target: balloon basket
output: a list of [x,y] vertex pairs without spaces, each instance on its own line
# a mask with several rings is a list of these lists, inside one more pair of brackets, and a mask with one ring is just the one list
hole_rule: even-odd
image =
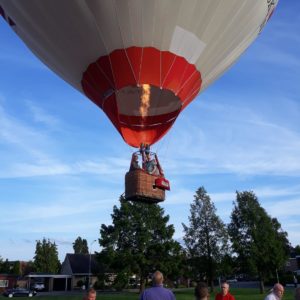
[[126,173],[125,178],[125,199],[130,201],[139,202],[152,203],[156,203],[161,202],[165,200],[165,190],[157,187],[155,184],[155,180],[161,177],[157,176],[151,175],[147,173],[141,169],[133,170]]

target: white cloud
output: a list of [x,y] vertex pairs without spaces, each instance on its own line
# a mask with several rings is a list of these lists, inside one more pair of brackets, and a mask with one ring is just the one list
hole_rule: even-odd
[[57,218],[61,219],[70,216],[77,217],[84,214],[88,214],[103,210],[112,208],[113,204],[117,203],[119,197],[111,198],[109,190],[99,188],[95,188],[91,191],[86,191],[87,187],[74,187],[73,190],[59,192],[54,190],[53,194],[40,199],[33,199],[21,202],[19,201],[17,210],[11,210],[11,201],[3,202],[2,205],[2,213],[1,218],[2,230],[6,223],[10,227],[12,223],[16,225],[26,221],[34,222],[40,220],[53,220]]
[[[208,186],[208,192],[217,207],[217,213],[226,221],[232,209],[232,201],[236,198],[235,189],[242,190],[246,186],[250,186],[270,215],[278,218],[293,244],[300,242],[299,228],[300,186],[295,183],[300,174],[299,85],[299,18],[296,5],[292,8],[285,7],[292,10],[293,16],[283,13],[285,20],[275,15],[262,34],[236,66],[214,86],[203,93],[200,98],[184,111],[168,134],[154,148],[158,149],[159,157],[168,179],[171,179],[171,190],[162,206],[170,216],[170,223],[175,225],[177,238],[182,236],[181,222],[187,222],[190,204],[194,198],[196,184]],[[1,224],[0,229],[2,257],[13,259],[33,258],[35,241],[46,236],[58,242],[61,257],[72,250],[71,244],[78,235],[91,239],[99,237],[100,223],[110,224],[113,204],[118,204],[118,198],[124,189],[124,177],[129,165],[131,149],[113,141],[111,127],[100,126],[105,132],[95,130],[95,124],[89,116],[94,107],[87,108],[84,115],[72,106],[72,100],[67,108],[57,97],[57,91],[44,90],[54,102],[36,101],[26,95],[43,94],[38,86],[25,86],[23,81],[8,82],[4,72],[2,89],[0,93],[0,138]],[[47,73],[36,69],[47,70],[26,50],[14,50],[18,42],[12,40],[13,44],[7,48],[3,42],[0,46],[0,59],[4,66],[9,66],[9,72],[29,72],[28,80],[40,80],[35,76]],[[64,118],[58,118],[46,105],[59,108]],[[7,101],[4,95],[9,95],[17,101]],[[242,74],[246,77],[246,82],[236,78]],[[21,95],[28,100],[15,99]],[[278,13],[282,12],[279,4]]]
[[[49,147],[49,138],[34,128],[29,126],[25,123],[14,117],[5,112],[4,108],[0,105],[0,143],[5,144],[13,149],[14,152],[16,148],[22,154],[22,158],[25,155],[39,159],[43,159],[46,157],[43,149]],[[4,159],[6,160],[9,155],[9,151]]]
[[[54,138],[49,132],[44,132],[42,128],[31,126],[23,120],[13,117],[5,111],[3,106],[0,105],[0,143],[6,148],[2,150],[4,155],[0,156],[0,162],[2,166],[0,170],[0,178],[19,178],[49,176],[78,174],[85,173],[103,175],[110,175],[113,181],[119,174],[123,174],[129,165],[129,158],[124,155],[112,157],[102,155],[101,159],[93,160],[94,159],[87,160],[71,161],[68,159],[62,161],[63,157],[59,153],[58,149],[69,149],[69,145],[57,141],[58,132]],[[29,101],[27,101],[28,106],[37,120],[54,129],[61,121],[46,112],[41,108]]]
[[[285,127],[286,123],[280,120],[273,120],[271,115],[266,115],[257,109],[256,111],[240,106],[233,107],[217,104],[212,109],[219,112],[212,115],[214,123],[205,122],[203,125],[196,123],[196,116],[191,119],[183,118],[180,125],[175,128],[176,132],[176,137],[169,148],[171,153],[167,163],[167,170],[177,175],[182,174],[229,173],[243,175],[257,175],[262,174],[300,176],[300,136],[299,129],[292,126],[297,126],[298,121],[294,119],[294,124],[289,124]],[[200,115],[206,115],[205,106],[202,106],[202,112],[198,107]],[[295,106],[295,102],[291,101]]]
[[60,120],[56,117],[50,114],[41,107],[32,101],[28,100],[24,101],[26,102],[27,106],[32,114],[34,121],[44,124],[52,129],[55,128],[59,128],[59,125],[62,126]]
[[271,215],[272,216],[281,217],[285,217],[300,216],[300,195],[299,198],[281,201],[278,201],[270,204],[269,202],[266,206],[267,210]]

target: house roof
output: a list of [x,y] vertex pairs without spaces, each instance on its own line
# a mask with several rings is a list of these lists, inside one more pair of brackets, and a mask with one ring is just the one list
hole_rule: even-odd
[[98,263],[94,254],[90,255],[91,254],[67,254],[65,260],[65,261],[68,260],[73,274],[90,274],[88,273],[96,274],[100,272],[100,268]]

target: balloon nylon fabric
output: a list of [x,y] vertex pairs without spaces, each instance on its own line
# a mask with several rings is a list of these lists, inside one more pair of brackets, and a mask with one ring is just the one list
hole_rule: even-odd
[[[127,143],[138,148],[140,142],[153,144],[169,130],[181,111],[201,92],[229,68],[256,38],[272,14],[277,4],[277,0],[162,0],[74,0],[70,1],[50,0],[0,0],[0,14],[33,52],[51,69],[66,81],[88,97],[104,111]],[[142,115],[140,108],[144,85],[149,85],[149,101],[147,115]]]

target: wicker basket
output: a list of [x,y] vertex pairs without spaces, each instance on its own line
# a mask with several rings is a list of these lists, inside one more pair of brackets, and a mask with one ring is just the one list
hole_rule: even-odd
[[127,172],[125,176],[125,197],[127,200],[151,203],[156,203],[161,202],[165,200],[165,191],[161,189],[155,187],[155,179],[159,177],[151,175],[140,169]]

